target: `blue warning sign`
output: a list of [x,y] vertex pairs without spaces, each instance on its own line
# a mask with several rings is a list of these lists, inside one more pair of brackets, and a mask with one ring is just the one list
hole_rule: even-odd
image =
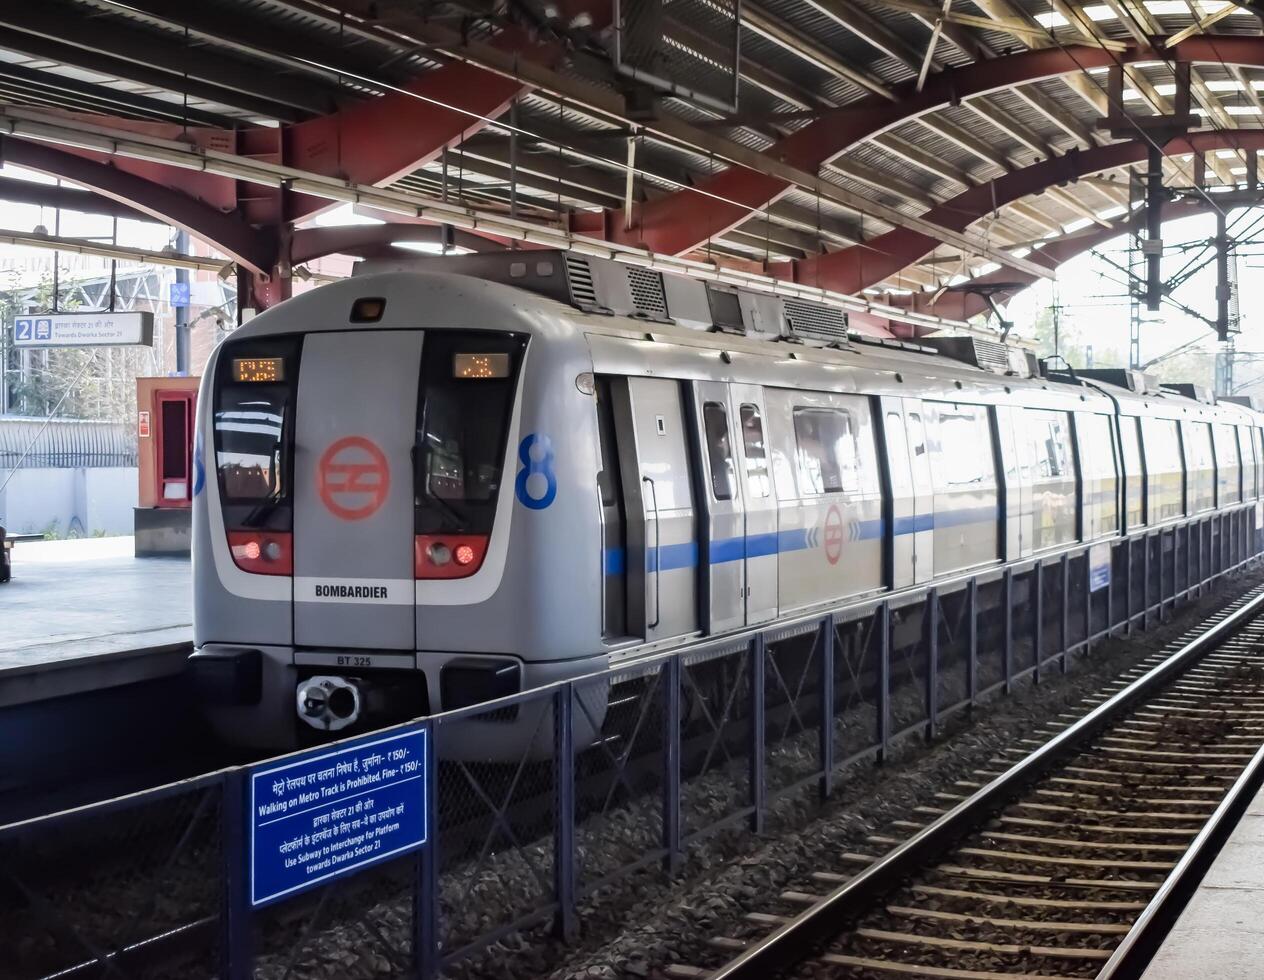
[[426,843],[426,728],[420,728],[318,749],[254,767],[250,774],[249,860],[252,906],[262,905],[416,849]]

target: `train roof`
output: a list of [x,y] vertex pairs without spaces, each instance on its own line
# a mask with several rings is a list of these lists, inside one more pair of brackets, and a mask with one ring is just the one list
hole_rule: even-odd
[[[406,283],[423,283],[436,310],[439,295],[447,294],[449,307],[487,323],[505,322],[484,317],[493,308],[556,313],[586,334],[826,364],[967,385],[1076,395],[1095,411],[1107,411],[1117,404],[1124,413],[1207,419],[1226,416],[1260,425],[1264,417],[1242,398],[1218,406],[1212,393],[1187,386],[1165,386],[1141,373],[1112,368],[1086,371],[1046,370],[1029,350],[972,335],[930,336],[911,342],[858,336],[848,331],[845,311],[821,303],[775,296],[556,250],[530,250],[359,262],[354,277],[307,292],[258,316],[236,332],[235,337],[295,331],[285,310],[300,317],[298,330],[403,327],[389,301],[381,323],[355,324],[350,315],[355,298],[386,295]],[[346,319],[330,320],[332,293],[347,293]]]

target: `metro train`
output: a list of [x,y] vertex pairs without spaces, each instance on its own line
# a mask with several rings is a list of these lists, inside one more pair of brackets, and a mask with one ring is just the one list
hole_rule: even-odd
[[[195,445],[193,674],[218,735],[243,746],[280,750],[485,701],[563,679],[602,672],[705,637],[747,631],[822,610],[915,593],[988,569],[1229,509],[1253,507],[1260,495],[1263,415],[1188,386],[1162,387],[1138,372],[1045,372],[1028,351],[967,335],[880,342],[850,336],[842,310],[809,300],[779,297],[571,253],[540,250],[365,264],[349,279],[302,294],[246,323],[216,349],[204,375]],[[529,718],[508,712],[469,727],[468,751],[484,757],[532,737]]]

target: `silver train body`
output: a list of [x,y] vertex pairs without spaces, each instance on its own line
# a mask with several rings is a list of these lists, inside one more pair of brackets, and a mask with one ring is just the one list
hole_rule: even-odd
[[[220,736],[245,746],[281,750],[596,672],[696,640],[888,595],[911,594],[989,568],[1231,508],[1253,507],[1260,493],[1263,417],[1247,407],[1146,386],[1140,378],[1045,378],[1023,352],[961,337],[924,347],[846,342],[836,310],[703,285],[643,269],[549,251],[416,261],[355,276],[294,298],[244,325],[212,354],[199,401],[194,512],[195,677]],[[470,725],[464,751],[474,758],[517,752],[539,720],[510,715]]]

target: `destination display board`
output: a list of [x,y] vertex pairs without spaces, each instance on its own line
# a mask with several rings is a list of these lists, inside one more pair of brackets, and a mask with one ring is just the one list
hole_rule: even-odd
[[249,865],[251,905],[261,906],[416,849],[427,841],[426,810],[426,729],[420,728],[370,737],[340,745],[323,747],[251,768],[249,792]]
[[13,338],[15,346],[36,348],[65,347],[126,346],[134,345],[153,346],[153,312],[99,312],[44,314],[15,317],[13,324]]

